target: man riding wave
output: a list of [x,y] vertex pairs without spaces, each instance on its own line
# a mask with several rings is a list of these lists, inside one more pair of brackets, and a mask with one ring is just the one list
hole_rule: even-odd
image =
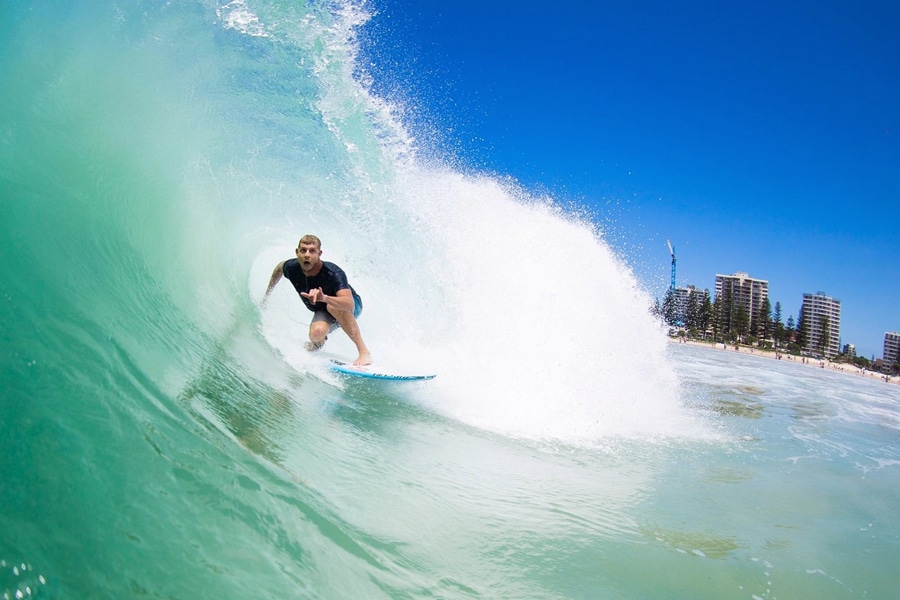
[[273,271],[263,299],[263,305],[275,286],[284,276],[290,281],[308,309],[314,313],[309,329],[309,341],[305,344],[306,350],[315,351],[323,346],[329,333],[340,327],[356,345],[358,356],[353,364],[359,366],[372,364],[372,357],[362,338],[357,320],[362,310],[362,299],[350,285],[344,271],[334,263],[322,261],[321,241],[315,235],[303,235],[295,251],[296,257],[278,263]]

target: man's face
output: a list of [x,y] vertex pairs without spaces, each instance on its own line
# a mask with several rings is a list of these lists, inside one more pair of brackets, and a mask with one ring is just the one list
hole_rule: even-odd
[[309,271],[317,266],[322,251],[313,243],[301,243],[296,250],[296,255],[303,271]]

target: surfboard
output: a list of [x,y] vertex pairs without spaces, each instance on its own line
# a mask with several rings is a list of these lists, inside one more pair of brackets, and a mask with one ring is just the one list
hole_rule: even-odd
[[393,381],[420,381],[434,379],[437,374],[411,374],[396,372],[375,366],[356,366],[337,360],[331,360],[330,365],[331,370],[337,373],[350,376],[355,377]]

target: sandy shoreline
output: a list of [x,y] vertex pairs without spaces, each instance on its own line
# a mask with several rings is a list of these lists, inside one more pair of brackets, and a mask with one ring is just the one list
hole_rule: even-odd
[[770,350],[763,350],[756,348],[728,346],[720,342],[714,344],[708,342],[669,337],[671,343],[691,345],[712,350],[735,352],[756,356],[764,359],[781,361],[818,369],[835,371],[857,376],[870,378],[894,385],[900,386],[900,377],[892,376],[885,376],[884,374],[860,368],[848,363],[840,363],[832,362],[826,359],[818,359],[795,356]]

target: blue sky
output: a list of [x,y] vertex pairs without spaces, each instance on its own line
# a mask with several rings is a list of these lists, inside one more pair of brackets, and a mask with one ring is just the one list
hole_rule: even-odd
[[553,2],[370,0],[377,13],[364,32],[379,92],[403,98],[415,128],[439,130],[441,145],[476,169],[512,176],[526,186],[592,208],[610,243],[627,259],[650,291],[661,297],[668,283],[670,262],[666,239],[672,240],[678,260],[678,284],[713,289],[716,273],[744,272],[769,282],[771,303],[781,302],[784,319],[799,312],[803,293],[823,292],[842,301],[842,342],[855,344],[861,355],[881,357],[884,331],[900,330],[900,3],[894,1],[840,2],[717,2],[560,0]]

